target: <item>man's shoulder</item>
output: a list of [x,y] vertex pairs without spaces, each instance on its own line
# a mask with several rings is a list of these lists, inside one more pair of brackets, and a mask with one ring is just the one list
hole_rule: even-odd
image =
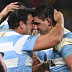
[[64,31],[63,40],[64,38],[68,39],[72,39],[72,32],[69,30],[65,28],[64,27]]

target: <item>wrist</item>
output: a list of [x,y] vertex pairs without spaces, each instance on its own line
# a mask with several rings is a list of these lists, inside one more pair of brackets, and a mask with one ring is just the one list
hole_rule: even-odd
[[1,11],[1,16],[2,18],[6,16],[8,14],[6,13],[2,13]]
[[64,18],[62,14],[61,15],[61,16],[58,20],[57,18],[57,22],[63,22],[64,24]]
[[1,13],[2,18],[3,17],[7,15],[8,14],[8,10],[5,8]]

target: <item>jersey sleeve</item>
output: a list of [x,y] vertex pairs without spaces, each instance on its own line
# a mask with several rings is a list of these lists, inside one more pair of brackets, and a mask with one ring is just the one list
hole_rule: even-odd
[[72,44],[68,45],[67,45],[62,48],[60,52],[64,59],[70,55],[72,54]]
[[0,32],[2,32],[9,29],[9,26],[7,20],[6,20],[0,24]]
[[22,49],[26,51],[33,51],[34,45],[38,36],[35,36],[29,35],[24,44]]
[[68,33],[64,34],[62,41],[56,46],[56,48],[61,55],[62,55],[64,59],[67,57],[72,54],[72,33],[70,32],[66,32]]

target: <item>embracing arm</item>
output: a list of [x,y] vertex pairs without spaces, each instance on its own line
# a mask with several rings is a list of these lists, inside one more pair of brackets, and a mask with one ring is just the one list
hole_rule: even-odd
[[63,16],[61,12],[57,12],[55,9],[54,14],[54,19],[56,22],[56,26],[47,34],[43,36],[39,36],[36,41],[33,49],[35,51],[36,50],[40,50],[49,48],[54,46],[58,44],[61,40],[63,36],[64,28],[64,20]]
[[14,4],[17,4],[19,2],[15,2],[13,3],[12,3],[8,5],[1,11],[0,16],[0,20],[1,22],[2,18],[6,16],[9,12],[14,11],[14,9],[18,9],[19,6]]

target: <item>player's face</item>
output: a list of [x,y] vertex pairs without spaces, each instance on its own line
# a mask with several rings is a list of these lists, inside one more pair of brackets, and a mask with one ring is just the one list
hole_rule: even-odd
[[45,35],[45,34],[49,33],[52,28],[52,26],[48,26],[49,24],[49,23],[45,18],[45,21],[43,21],[37,17],[34,17],[34,22],[37,27],[38,30],[41,35]]
[[28,16],[27,25],[25,25],[25,29],[23,30],[25,30],[25,34],[29,35],[30,34],[32,33],[33,23],[32,25],[33,21],[32,23],[33,19],[33,18],[31,14],[29,15]]

